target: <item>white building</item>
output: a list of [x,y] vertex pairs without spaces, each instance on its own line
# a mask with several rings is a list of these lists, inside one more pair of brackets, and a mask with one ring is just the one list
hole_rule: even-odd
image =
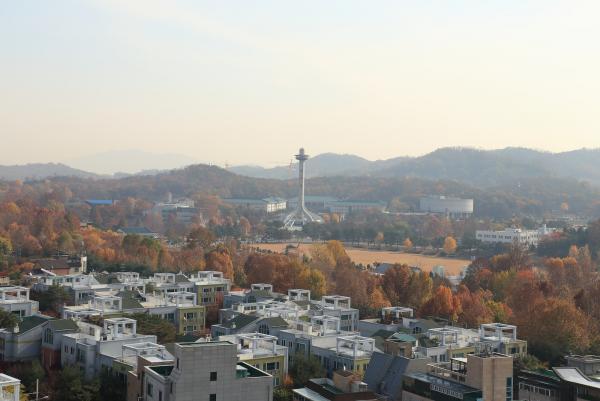
[[103,367],[111,368],[115,360],[123,357],[123,346],[139,343],[156,343],[158,338],[154,335],[147,335],[137,334],[137,324],[136,320],[125,318],[104,319],[103,327],[81,322],[77,322],[80,332],[64,335],[62,340],[61,361],[62,366],[71,365],[78,366],[87,379],[95,377]]
[[287,200],[277,197],[266,197],[268,198],[258,199],[232,198],[223,199],[224,202],[235,206],[239,206],[251,209],[264,211],[267,213],[273,213],[282,211],[287,209]]
[[20,380],[12,377],[5,374],[0,373],[0,401],[20,401]]
[[39,302],[29,299],[30,290],[27,287],[13,286],[11,287],[0,287],[0,308],[6,311],[14,314],[21,318],[37,314],[39,310]]
[[526,230],[518,228],[508,228],[504,230],[495,231],[489,230],[476,230],[476,239],[485,243],[502,243],[509,244],[516,243],[529,246],[537,246],[542,239],[552,233],[558,230],[554,228],[548,228],[544,225],[536,230]]
[[454,216],[467,216],[473,214],[473,199],[466,199],[442,196],[427,196],[421,198],[420,200],[419,209],[423,212],[444,214]]

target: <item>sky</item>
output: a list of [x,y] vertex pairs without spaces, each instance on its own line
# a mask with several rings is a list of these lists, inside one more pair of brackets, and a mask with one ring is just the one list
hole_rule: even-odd
[[301,145],[311,154],[328,152],[356,154],[372,160],[407,155],[421,155],[443,146],[467,146],[485,149],[518,146],[554,151],[600,147],[600,23],[600,1],[500,0],[418,0],[412,1],[300,0],[155,1],[151,0],[0,1],[0,165],[33,162],[68,162],[107,152],[134,149],[155,154],[184,155],[188,159],[217,164],[251,164],[268,166],[286,164]]

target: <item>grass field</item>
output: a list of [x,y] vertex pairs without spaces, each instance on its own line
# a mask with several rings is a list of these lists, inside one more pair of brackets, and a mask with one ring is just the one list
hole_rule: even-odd
[[[444,266],[446,275],[458,275],[462,268],[469,265],[471,261],[464,259],[447,258],[400,252],[370,250],[357,248],[347,248],[346,250],[351,259],[356,263],[362,263],[363,265],[372,264],[376,262],[383,263],[394,263],[407,264],[410,266],[416,266],[427,272],[431,271],[433,267],[439,265]],[[288,244],[282,243],[260,243],[250,245],[275,252],[284,252],[285,248]],[[309,253],[311,244],[299,244],[299,253]]]

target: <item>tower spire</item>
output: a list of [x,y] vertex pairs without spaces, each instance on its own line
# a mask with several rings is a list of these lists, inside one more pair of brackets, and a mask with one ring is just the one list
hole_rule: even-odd
[[300,148],[299,153],[295,155],[295,159],[299,161],[298,194],[298,200],[296,209],[292,213],[288,215],[284,221],[284,227],[290,230],[300,229],[305,223],[314,222],[320,223],[323,221],[321,217],[309,211],[305,206],[305,169],[304,165],[309,157],[305,152],[304,148]]

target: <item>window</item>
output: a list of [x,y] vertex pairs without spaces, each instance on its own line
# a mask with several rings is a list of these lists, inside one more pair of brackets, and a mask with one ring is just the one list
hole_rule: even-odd
[[179,368],[179,358],[177,358],[176,362],[176,366],[178,370]]
[[217,372],[210,372],[210,381],[217,381]]
[[216,395],[217,394],[210,394],[209,397],[209,401],[215,401],[217,400]]
[[158,401],[163,401],[162,392],[163,391],[159,391],[158,394]]
[[150,383],[148,383],[147,386],[147,395],[151,397],[153,396],[153,385]]
[[47,328],[44,332],[44,343],[48,344],[52,344],[53,342],[53,333],[51,329],[49,328]]

